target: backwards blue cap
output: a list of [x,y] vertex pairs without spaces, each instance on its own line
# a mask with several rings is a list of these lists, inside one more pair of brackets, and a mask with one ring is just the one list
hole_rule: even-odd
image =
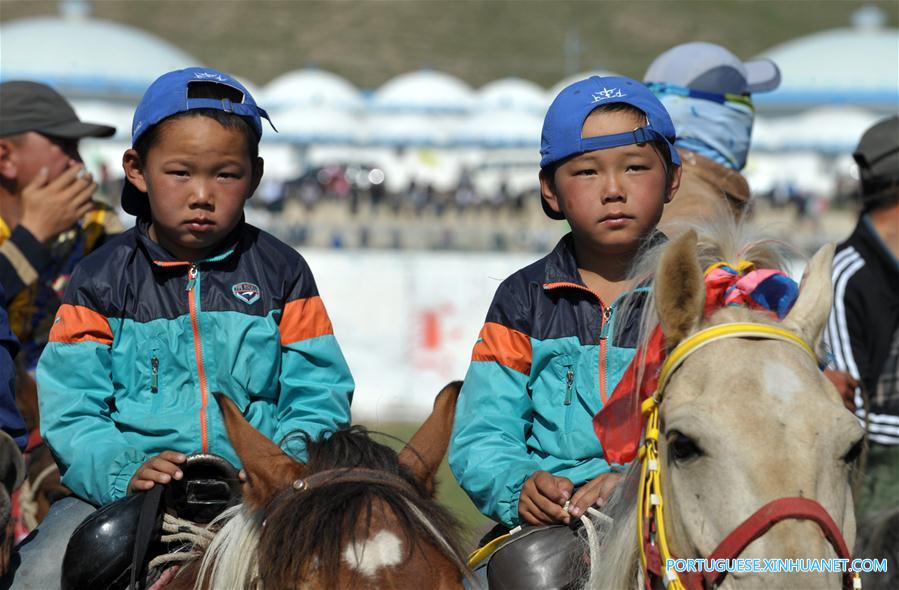
[[[148,129],[169,117],[179,113],[197,109],[216,109],[245,118],[260,139],[262,135],[262,117],[272,123],[266,111],[258,106],[250,93],[241,83],[231,76],[210,68],[193,67],[166,73],[155,80],[146,91],[136,109],[132,125],[132,147]],[[192,83],[217,84],[228,86],[240,93],[243,98],[238,102],[225,98],[189,98],[189,88]],[[124,210],[132,215],[149,214],[146,194],[141,192],[126,180],[123,189],[121,203]]]
[[[541,140],[541,169],[574,155],[589,151],[662,140],[668,146],[672,162],[679,167],[681,159],[673,145],[676,138],[675,128],[664,106],[646,86],[629,78],[613,76],[603,77],[593,76],[570,85],[561,91],[550,106],[545,117]],[[632,132],[602,136],[581,138],[582,130],[587,116],[598,107],[615,103],[625,103],[638,109],[646,115],[647,125]]]

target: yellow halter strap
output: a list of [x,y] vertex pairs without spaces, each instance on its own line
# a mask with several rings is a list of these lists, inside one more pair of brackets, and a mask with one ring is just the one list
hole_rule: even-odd
[[658,454],[659,422],[659,408],[665,388],[672,374],[690,354],[715,341],[727,338],[752,338],[784,341],[799,347],[817,364],[817,357],[811,346],[796,334],[777,326],[749,323],[727,323],[703,329],[680,343],[667,357],[661,369],[658,385],[655,395],[645,400],[640,407],[644,418],[644,441],[640,449],[641,471],[638,496],[637,519],[638,543],[644,575],[648,575],[646,550],[644,546],[644,528],[647,522],[653,521],[657,532],[649,531],[649,541],[658,546],[664,583],[668,590],[684,590],[684,586],[675,572],[666,568],[667,561],[672,558],[668,545],[665,526],[661,480],[661,465]]

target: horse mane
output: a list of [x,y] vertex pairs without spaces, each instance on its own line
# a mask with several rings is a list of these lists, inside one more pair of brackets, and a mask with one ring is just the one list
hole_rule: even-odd
[[601,563],[594,586],[598,588],[633,588],[637,579],[639,559],[639,553],[637,544],[636,517],[637,496],[640,473],[640,464],[635,461],[630,465],[603,511],[608,516],[613,519],[614,525],[606,538],[601,540],[602,549],[600,553]]
[[[288,451],[298,443],[304,443],[309,457],[304,471],[306,475],[337,468],[357,468],[372,469],[394,475],[409,486],[395,486],[347,481],[333,484],[326,482],[301,492],[288,488],[277,495],[265,509],[256,514],[250,514],[247,508],[233,509],[221,519],[228,520],[204,556],[197,587],[201,586],[209,570],[211,588],[222,582],[231,587],[237,579],[269,588],[296,588],[313,577],[330,587],[337,587],[346,547],[361,547],[371,535],[373,527],[386,521],[405,539],[406,560],[421,543],[431,542],[441,551],[464,564],[458,521],[450,513],[427,494],[408,469],[399,463],[397,451],[371,439],[371,433],[363,426],[354,427],[330,433],[317,441],[302,431],[290,433],[281,444]],[[250,559],[255,563],[238,571],[221,561],[245,561],[248,549],[267,559]],[[218,540],[231,535],[232,541]]]
[[[760,230],[736,219],[725,211],[719,211],[717,215],[704,220],[691,221],[679,220],[668,225],[673,238],[693,229],[698,236],[697,253],[700,268],[704,270],[714,263],[724,262],[735,266],[740,259],[750,261],[758,268],[787,271],[789,258],[805,258],[788,244]],[[639,327],[638,350],[645,350],[645,346],[659,323],[654,294],[651,289],[644,297],[629,297],[624,300],[621,311],[622,317],[636,316]],[[629,279],[633,285],[650,285],[659,267],[662,254],[671,242],[670,240],[649,240],[638,255],[629,274]],[[618,323],[622,329],[631,324],[631,320]],[[642,372],[638,377],[639,382],[643,377]]]

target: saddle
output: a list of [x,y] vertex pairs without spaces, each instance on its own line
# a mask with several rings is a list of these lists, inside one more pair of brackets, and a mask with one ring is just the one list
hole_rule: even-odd
[[241,488],[237,469],[220,456],[208,454],[191,455],[181,467],[183,477],[164,486],[156,485],[148,491],[127,496],[92,513],[75,530],[70,538],[63,560],[61,590],[75,590],[98,588],[116,590],[130,588],[136,590],[144,586],[147,565],[152,558],[177,549],[162,542],[161,537],[163,515],[167,513],[200,524],[206,524],[226,509],[241,502]]
[[490,590],[564,590],[577,587],[582,573],[589,567],[583,527],[579,520],[570,525],[553,525],[533,526],[527,525],[507,534],[499,535],[469,557],[469,566],[474,567],[487,559],[487,579]]

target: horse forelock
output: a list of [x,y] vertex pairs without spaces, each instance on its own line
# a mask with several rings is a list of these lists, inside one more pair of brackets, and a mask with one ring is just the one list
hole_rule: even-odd
[[[449,512],[425,494],[420,484],[399,461],[395,450],[371,439],[369,431],[361,425],[331,433],[317,442],[303,433],[292,434],[284,442],[289,450],[290,440],[299,437],[306,445],[308,460],[305,471],[307,475],[343,468],[373,469],[397,478],[401,485],[391,485],[388,477],[383,483],[373,479],[321,481],[304,490],[287,489],[278,494],[265,511],[265,523],[259,541],[259,574],[263,587],[281,588],[296,587],[304,582],[327,588],[343,585],[341,575],[354,577],[370,575],[373,564],[388,566],[393,560],[390,550],[379,558],[359,554],[377,538],[383,550],[388,536],[377,536],[384,531],[394,537],[404,563],[425,544],[433,545],[452,561],[457,560],[464,566],[459,540],[459,524]],[[353,557],[347,558],[348,550]]]

